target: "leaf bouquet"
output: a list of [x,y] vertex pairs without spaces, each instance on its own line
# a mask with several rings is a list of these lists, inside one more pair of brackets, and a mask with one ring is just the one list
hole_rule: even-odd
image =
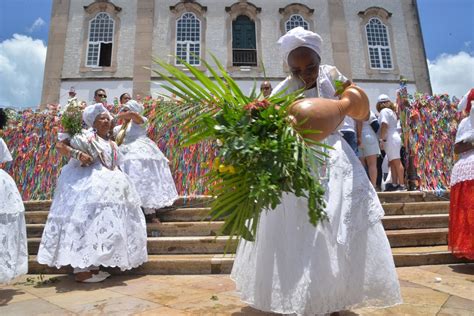
[[196,79],[191,78],[182,69],[159,60],[154,60],[162,69],[153,69],[165,82],[162,87],[187,102],[174,102],[164,103],[158,114],[165,122],[170,113],[179,120],[180,132],[183,138],[182,146],[188,146],[204,141],[216,142],[218,150],[217,157],[211,162],[206,182],[211,188],[211,193],[215,198],[211,204],[211,221],[220,218],[225,220],[220,233],[229,235],[231,239],[236,237],[254,241],[261,212],[270,211],[281,203],[283,194],[288,192],[307,199],[309,221],[314,225],[326,218],[324,196],[325,192],[316,175],[318,166],[324,160],[326,145],[307,139],[304,135],[317,132],[313,130],[301,130],[289,118],[288,111],[292,103],[301,97],[301,93],[279,94],[265,99],[259,98],[254,89],[249,96],[244,94],[216,58],[212,56],[217,68],[211,67],[206,61],[202,61],[210,76],[206,76],[202,71],[184,61],[180,62]]
[[82,109],[78,106],[69,106],[64,112],[61,117],[61,125],[62,127],[71,137],[81,132],[82,130]]

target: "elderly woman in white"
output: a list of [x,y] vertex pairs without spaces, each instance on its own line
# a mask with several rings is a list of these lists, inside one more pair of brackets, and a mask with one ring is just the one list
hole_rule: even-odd
[[128,175],[135,186],[141,198],[141,204],[148,221],[153,222],[160,222],[156,216],[155,210],[171,206],[178,197],[178,195],[170,169],[168,160],[153,141],[147,137],[147,119],[141,114],[144,110],[143,105],[134,100],[129,100],[123,107],[117,117],[124,120],[124,124],[114,127],[114,133],[117,141],[121,143],[119,149],[122,155],[120,166],[122,170]]
[[[243,301],[260,310],[286,314],[310,315],[330,313],[360,307],[382,307],[399,304],[401,300],[399,285],[389,244],[381,222],[383,210],[376,193],[355,153],[336,129],[324,142],[334,148],[328,152],[330,156],[325,166],[320,166],[320,170],[315,170],[326,189],[326,211],[329,219],[315,227],[309,223],[307,213],[307,201],[292,194],[286,194],[278,207],[274,210],[261,215],[255,242],[242,241],[238,247],[231,276],[234,280]],[[298,26],[280,38],[279,43],[292,74],[275,88],[274,93],[285,91],[290,92],[303,87],[305,97],[335,98],[336,91],[334,80],[346,80],[334,66],[320,65],[322,40],[319,35]]]
[[108,138],[111,127],[111,114],[99,103],[84,108],[83,121],[93,129],[74,136],[71,140],[64,140],[62,144],[65,152],[69,153],[71,160],[62,170],[58,181],[53,200],[41,241],[37,259],[39,263],[57,267],[71,265],[74,269],[75,277],[77,282],[101,282],[110,275],[106,272],[99,271],[99,267],[118,267],[122,270],[135,268],[147,260],[147,236],[145,219],[140,208],[140,198],[127,175],[118,169],[119,153],[116,144]]

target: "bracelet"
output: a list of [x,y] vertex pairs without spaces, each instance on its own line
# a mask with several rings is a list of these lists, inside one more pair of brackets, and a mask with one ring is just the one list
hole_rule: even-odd
[[71,151],[71,156],[76,159],[79,160],[80,160],[80,156],[81,152],[79,150],[73,149]]

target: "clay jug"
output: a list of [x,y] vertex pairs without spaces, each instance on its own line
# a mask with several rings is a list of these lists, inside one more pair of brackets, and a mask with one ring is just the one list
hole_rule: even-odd
[[320,133],[305,134],[305,137],[317,141],[321,141],[332,133],[343,120],[346,115],[358,120],[368,120],[370,112],[368,97],[360,87],[351,84],[342,94],[340,100],[333,100],[321,98],[308,98],[299,100],[292,104],[289,110],[289,114],[298,130],[318,130]]

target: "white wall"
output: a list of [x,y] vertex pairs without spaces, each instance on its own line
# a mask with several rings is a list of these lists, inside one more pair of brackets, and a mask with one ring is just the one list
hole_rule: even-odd
[[[359,86],[364,89],[368,96],[371,108],[376,114],[377,112],[375,108],[379,94],[387,94],[394,103],[396,100],[396,91],[399,87],[399,85],[395,83],[376,83],[358,82],[354,82]],[[413,84],[407,84],[407,89],[410,94],[414,94],[416,90],[416,86]]]
[[76,92],[76,96],[79,101],[86,101],[88,105],[92,102],[94,95],[94,91],[99,88],[103,88],[106,92],[108,97],[107,99],[108,103],[113,103],[115,97],[119,97],[123,93],[127,93],[132,94],[132,80],[98,80],[76,81],[67,81],[62,81],[60,91],[60,104],[63,105],[67,103],[68,96],[68,92],[70,87],[74,87]]
[[[127,77],[132,77],[133,73],[135,34],[136,12],[137,11],[135,1],[123,0],[114,0],[113,3],[123,9],[118,14],[120,21],[119,42],[114,42],[113,45],[117,45],[117,56],[111,57],[117,61],[117,70],[113,75],[97,73],[94,77],[116,77],[120,78]],[[83,41],[87,43],[88,27],[84,31],[84,25],[85,13],[84,6],[88,5],[93,1],[87,0],[76,0],[71,1],[67,31],[62,78],[79,78],[83,76],[79,72],[82,54],[83,54]]]

